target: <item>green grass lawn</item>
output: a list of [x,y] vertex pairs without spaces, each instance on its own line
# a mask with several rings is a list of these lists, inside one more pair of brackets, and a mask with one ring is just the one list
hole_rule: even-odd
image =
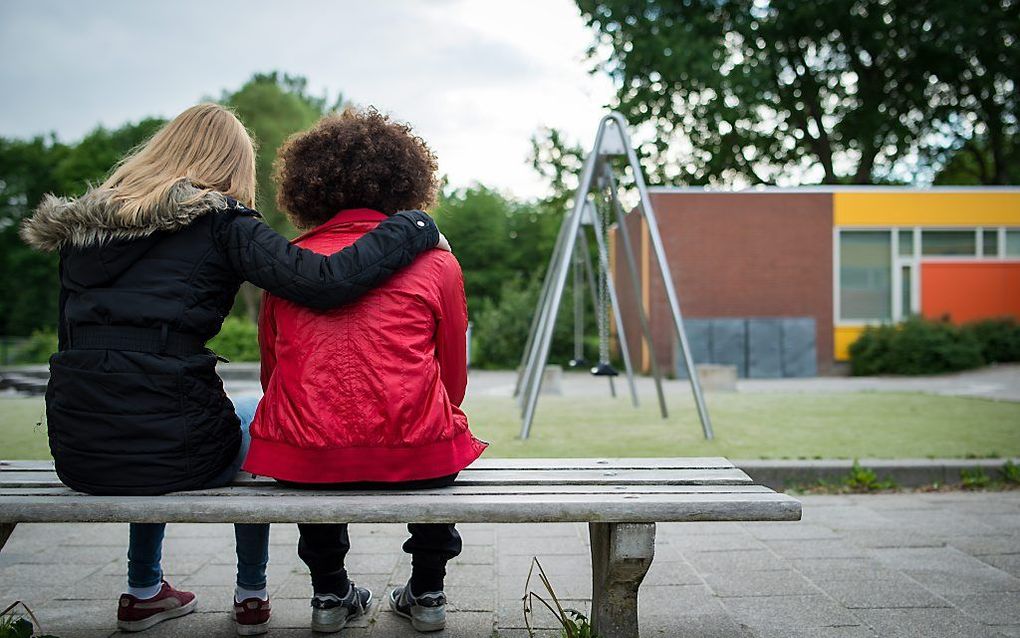
[[[673,396],[669,420],[660,419],[653,397],[644,397],[640,409],[630,407],[629,399],[542,397],[529,441],[518,441],[520,422],[516,403],[509,399],[484,397],[469,399],[464,406],[476,435],[490,442],[489,457],[665,456],[724,456],[736,459],[777,458],[894,458],[1020,456],[1020,403],[914,394],[857,393],[853,394],[710,394],[707,398],[717,439],[705,442],[690,398]],[[0,399],[0,459],[48,459],[45,428],[39,424],[43,411],[41,399]]]

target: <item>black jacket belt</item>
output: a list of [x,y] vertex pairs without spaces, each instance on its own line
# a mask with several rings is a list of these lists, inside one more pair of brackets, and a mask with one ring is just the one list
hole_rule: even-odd
[[126,326],[93,326],[71,327],[69,331],[70,349],[100,350],[116,350],[182,356],[205,353],[205,340],[193,334],[170,330],[165,325],[161,328],[146,328]]

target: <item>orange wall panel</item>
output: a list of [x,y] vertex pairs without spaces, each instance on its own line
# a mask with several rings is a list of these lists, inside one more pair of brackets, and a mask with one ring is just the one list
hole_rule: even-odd
[[921,268],[921,298],[922,314],[929,318],[939,318],[947,314],[956,323],[1009,315],[1020,319],[1020,262],[987,262],[923,262]]

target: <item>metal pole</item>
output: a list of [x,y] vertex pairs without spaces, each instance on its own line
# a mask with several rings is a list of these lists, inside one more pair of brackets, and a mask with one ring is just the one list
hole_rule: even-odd
[[567,217],[564,216],[550,260],[543,278],[543,283],[539,298],[539,310],[533,317],[518,372],[513,396],[517,398],[520,393],[523,379],[529,366],[536,333],[540,324],[540,317],[545,310],[548,294],[550,277],[553,266],[557,263],[557,259],[567,224]]
[[645,311],[641,297],[641,283],[638,273],[637,266],[623,209],[619,201],[616,181],[611,171],[606,171],[607,179],[610,191],[611,204],[615,213],[620,242],[623,248],[632,286],[636,298],[640,324],[650,352],[650,362],[662,417],[667,419],[668,413],[662,383],[662,377],[657,358],[649,321]]
[[646,220],[653,249],[656,255],[657,264],[661,274],[675,329],[688,371],[693,393],[702,425],[705,438],[709,440],[714,438],[711,422],[684,328],[678,298],[666,258],[664,248],[641,168],[626,130],[626,122],[621,114],[614,112],[607,117],[615,122],[627,152],[628,160],[634,173],[635,184],[640,195],[642,212]]
[[[592,151],[586,159],[577,191],[572,212],[565,226],[566,235],[562,253],[559,257],[560,267],[555,269],[551,283],[550,308],[557,308],[560,302],[567,274],[568,263],[564,263],[564,255],[568,259],[574,247],[581,220],[582,209],[591,186],[598,154],[606,123],[611,116],[606,116],[601,120]],[[520,436],[523,440],[528,437],[533,420],[542,376],[532,371],[528,383]],[[554,316],[552,321],[546,320],[540,325],[535,347],[540,364],[546,360],[550,349],[554,323]]]
[[628,344],[622,319],[621,311],[616,293],[615,285],[611,274],[606,240],[603,234],[601,215],[596,206],[595,210],[598,217],[593,225],[601,267],[606,274],[607,288],[617,327],[621,352],[624,362],[633,405],[637,407],[639,403]]

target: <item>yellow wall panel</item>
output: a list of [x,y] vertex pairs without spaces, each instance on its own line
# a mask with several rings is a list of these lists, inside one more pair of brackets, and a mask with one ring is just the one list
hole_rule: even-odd
[[864,331],[864,326],[836,326],[834,329],[834,358],[838,361],[845,361],[849,359],[849,347],[858,337]]
[[1007,191],[884,191],[838,192],[833,193],[834,225],[839,226],[876,226],[880,227],[903,226],[1020,226],[1020,190],[1011,189]]

